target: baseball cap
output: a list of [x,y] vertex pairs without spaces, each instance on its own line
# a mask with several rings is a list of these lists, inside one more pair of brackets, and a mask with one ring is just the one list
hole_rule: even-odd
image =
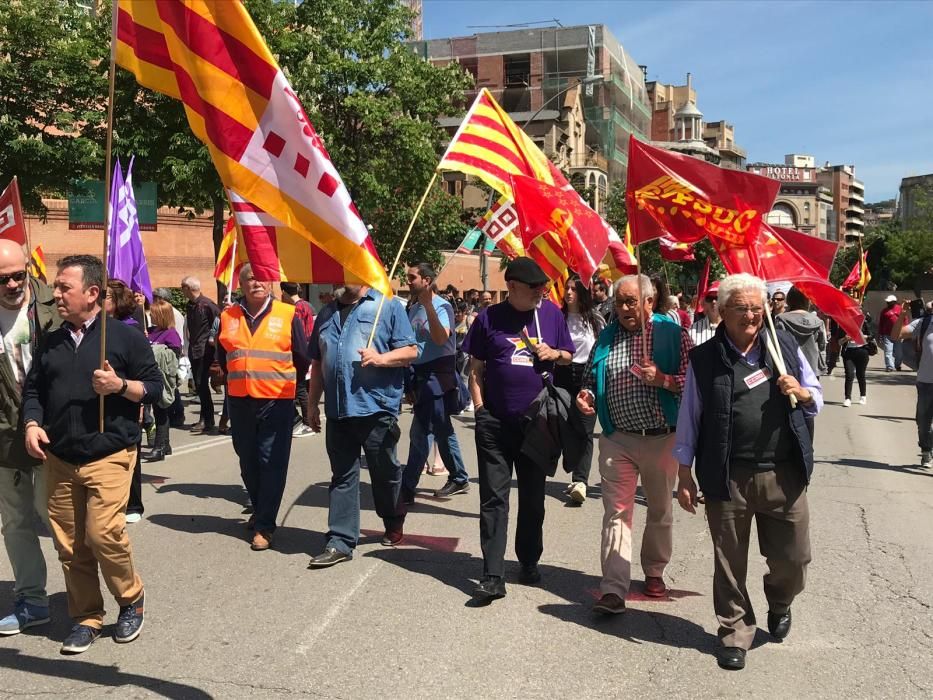
[[705,293],[707,296],[716,295],[718,296],[719,281],[714,281],[708,288]]
[[894,302],[898,301],[896,295],[891,294],[886,297],[885,300],[886,303]]
[[509,263],[504,276],[507,281],[514,280],[532,286],[538,286],[547,283],[549,279],[542,269],[535,261],[528,257],[517,257]]
[[160,287],[153,290],[152,294],[154,298],[160,298],[166,300],[171,300],[171,295],[170,290],[164,287]]

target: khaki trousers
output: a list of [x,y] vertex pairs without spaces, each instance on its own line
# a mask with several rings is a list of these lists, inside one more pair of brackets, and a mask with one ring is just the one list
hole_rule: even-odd
[[809,536],[809,515],[806,489],[803,478],[796,467],[782,467],[768,472],[733,467],[729,485],[731,501],[708,501],[705,509],[714,548],[714,607],[719,623],[719,636],[723,646],[749,649],[755,636],[756,620],[746,586],[748,551],[752,517],[756,521],[760,552],[766,559],[769,571],[764,577],[764,589],[770,612],[783,613],[789,609],[795,597],[804,589],[807,565],[811,559]]
[[103,623],[104,605],[98,578],[98,565],[109,590],[121,607],[137,601],[143,591],[143,584],[135,569],[129,539],[125,529],[125,506],[128,499],[136,453],[135,446],[84,465],[78,466],[67,463],[48,453],[46,465],[49,516],[53,538],[63,569],[68,601],[69,614],[76,622],[100,629]]
[[602,577],[600,594],[614,593],[624,598],[629,589],[631,580],[632,528],[635,494],[640,476],[647,503],[647,520],[641,548],[641,566],[646,576],[662,576],[672,554],[672,494],[679,465],[672,455],[676,435],[644,436],[617,431],[609,436],[601,436],[599,442],[599,465],[604,511],[601,542]]

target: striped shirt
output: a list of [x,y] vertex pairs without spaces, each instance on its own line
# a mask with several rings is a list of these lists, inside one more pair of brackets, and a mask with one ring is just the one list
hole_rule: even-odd
[[703,343],[713,338],[717,329],[718,325],[712,326],[707,316],[695,321],[691,326],[689,330],[690,337],[695,346]]

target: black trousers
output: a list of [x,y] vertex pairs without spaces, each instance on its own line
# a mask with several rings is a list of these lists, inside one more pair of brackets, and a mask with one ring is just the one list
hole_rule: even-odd
[[200,421],[204,423],[205,427],[213,427],[215,423],[214,410],[209,370],[214,358],[214,349],[209,346],[205,348],[204,356],[196,360],[192,359],[192,371],[199,400],[200,408]]
[[860,396],[866,396],[867,389],[866,372],[870,357],[865,347],[858,347],[854,348],[846,348],[842,355],[844,363],[845,375],[845,398],[851,399],[853,383],[857,377],[860,392]]
[[296,423],[300,417],[300,422],[309,425],[307,413],[309,396],[308,392],[309,388],[309,380],[305,379],[300,379],[296,385],[296,396],[297,410]]
[[571,397],[571,407],[570,420],[581,434],[585,434],[587,439],[580,454],[571,461],[565,453],[563,463],[564,471],[570,473],[572,482],[588,483],[592,462],[594,433],[597,417],[595,413],[591,416],[582,415],[576,405],[576,397],[582,388],[585,363],[572,363],[568,365],[559,365],[555,367],[554,378],[554,385],[566,389]]
[[166,450],[170,447],[170,416],[171,406],[167,408],[162,408],[157,405],[153,405],[153,413],[155,421],[156,432],[154,448]]
[[126,513],[137,513],[141,515],[144,513],[144,506],[142,501],[141,460],[141,441],[136,446],[136,459],[132,476],[128,501],[126,509]]
[[475,435],[478,461],[480,496],[480,538],[484,561],[484,575],[503,576],[508,527],[509,501],[513,466],[517,477],[518,493],[518,512],[515,547],[517,558],[523,564],[537,564],[543,550],[543,538],[542,531],[545,514],[545,497],[546,469],[520,454],[524,434],[518,422],[501,421],[493,416],[488,409],[483,408],[476,413]]

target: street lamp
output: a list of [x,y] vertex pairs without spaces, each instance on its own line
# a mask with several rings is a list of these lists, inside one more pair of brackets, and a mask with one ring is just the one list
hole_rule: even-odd
[[561,90],[550,98],[526,121],[522,127],[524,131],[530,124],[549,104],[569,91],[580,86],[588,85],[601,82],[605,79],[603,75],[595,75],[579,79],[576,83]]

